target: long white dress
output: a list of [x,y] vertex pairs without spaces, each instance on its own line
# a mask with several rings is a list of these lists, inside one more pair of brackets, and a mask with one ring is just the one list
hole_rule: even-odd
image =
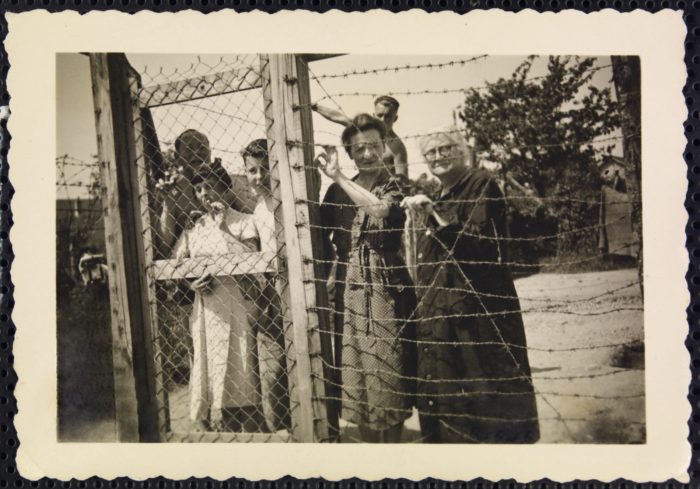
[[[253,315],[256,311],[250,298],[244,297],[241,286],[242,277],[215,277],[211,290],[204,294],[197,293],[190,322],[194,353],[190,381],[190,417],[193,421],[221,419],[221,410],[225,408],[261,405],[260,386]],[[257,237],[257,233],[251,222],[250,216],[228,208],[216,216],[206,215],[200,218],[192,229],[186,231],[180,236],[174,251],[176,258],[215,256],[231,253],[252,251],[240,241]]]

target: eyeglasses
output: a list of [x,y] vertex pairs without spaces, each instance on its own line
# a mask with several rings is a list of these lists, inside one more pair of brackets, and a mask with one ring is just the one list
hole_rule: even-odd
[[434,160],[440,157],[446,157],[451,156],[456,148],[456,145],[446,145],[442,146],[436,147],[429,150],[424,153],[424,157],[428,160]]

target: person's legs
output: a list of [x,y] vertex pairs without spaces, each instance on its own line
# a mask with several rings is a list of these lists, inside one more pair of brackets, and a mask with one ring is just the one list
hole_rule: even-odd
[[280,342],[261,332],[258,335],[258,345],[262,400],[262,409],[268,429],[273,432],[286,428],[290,429],[286,372],[285,371],[285,364],[284,349]]
[[241,426],[243,432],[251,433],[258,432],[262,432],[266,429],[264,418],[262,414],[262,406],[246,406],[239,409]]
[[388,429],[381,432],[382,443],[400,443],[404,424],[403,422],[393,426]]
[[422,441],[425,443],[440,443],[443,441],[441,436],[440,427],[440,421],[438,417],[434,415],[427,415],[419,412],[419,419],[422,437]]
[[262,406],[243,406],[241,407],[230,407],[222,410],[223,424],[223,431],[237,433],[244,432],[249,433],[262,432],[265,425],[262,413]]
[[233,432],[241,432],[241,424],[239,418],[238,411],[240,408],[235,407],[226,408],[221,410],[222,418],[222,426],[220,431]]
[[368,443],[400,443],[403,427],[403,422],[402,422],[385,430],[374,430],[365,425],[359,425],[359,429],[362,441]]
[[379,431],[370,429],[367,425],[359,425],[358,428],[359,428],[360,436],[362,441],[368,443],[380,443]]

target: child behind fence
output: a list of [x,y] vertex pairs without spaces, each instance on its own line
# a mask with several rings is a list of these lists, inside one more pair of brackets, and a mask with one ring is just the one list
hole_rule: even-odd
[[[268,429],[273,432],[284,428],[290,429],[288,382],[286,372],[285,347],[281,306],[280,298],[276,291],[273,277],[267,276],[264,281],[261,304],[263,309],[260,319],[257,337],[262,389],[262,402],[265,419]],[[277,241],[275,233],[275,202],[270,189],[267,143],[266,139],[257,139],[248,144],[242,153],[248,182],[257,199],[252,221],[260,241],[260,251],[277,254]]]
[[[190,417],[200,431],[261,431],[260,386],[255,329],[258,308],[255,303],[255,279],[250,276],[214,276],[208,272],[189,284],[196,294],[190,321],[194,352],[190,383]],[[175,246],[174,253],[176,259],[219,256],[253,251],[256,233],[247,215],[234,210],[224,203],[223,196],[232,185],[229,175],[220,164],[207,167],[192,179],[196,197],[207,212],[196,220],[192,228],[182,232]]]

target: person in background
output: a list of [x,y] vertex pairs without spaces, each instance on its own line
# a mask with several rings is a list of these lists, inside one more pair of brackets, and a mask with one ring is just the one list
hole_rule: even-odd
[[93,249],[90,249],[85,251],[78,264],[78,268],[84,285],[95,284],[93,283],[106,284],[108,279],[108,270],[104,254],[96,254]]
[[[404,420],[410,416],[414,394],[412,368],[414,364],[411,317],[415,300],[409,276],[399,252],[405,215],[399,204],[404,196],[400,183],[392,177],[384,162],[386,129],[383,122],[367,114],[360,114],[353,119],[342,133],[342,144],[357,167],[358,175],[351,180],[341,172],[335,147],[329,147],[315,160],[319,167],[333,182],[328,189],[321,208],[321,223],[324,228],[324,250],[330,254],[334,244],[337,255],[334,308],[335,366],[340,373],[342,418],[358,425],[363,442],[400,442]],[[328,256],[324,263],[331,264],[333,257]]]
[[155,229],[158,239],[158,250],[161,256],[167,256],[181,233],[201,214],[202,209],[195,195],[192,179],[201,169],[211,165],[211,152],[208,138],[198,130],[188,129],[178,136],[174,144],[174,158],[164,178],[156,182],[156,187],[159,191],[161,208],[159,218]]
[[[196,294],[190,320],[194,354],[190,380],[190,418],[199,431],[261,431],[263,426],[255,328],[259,309],[250,293],[255,291],[249,276],[216,276],[206,273],[189,284]],[[225,203],[224,196],[233,184],[223,166],[207,167],[190,179],[197,199],[205,212],[196,220],[191,228],[183,231],[173,249],[174,258],[181,260],[185,258],[214,257],[234,253],[253,252],[257,235],[248,215],[234,210]]]
[[[288,382],[286,373],[285,342],[283,331],[283,321],[280,298],[275,288],[274,276],[270,274],[264,278],[257,337],[262,393],[262,405],[266,423],[269,430],[275,432],[281,429],[290,429]],[[242,152],[248,184],[256,196],[257,201],[252,218],[253,226],[260,243],[259,251],[277,254],[278,246],[275,229],[275,210],[278,205],[271,192],[270,183],[267,139],[256,139],[249,143]]]
[[468,148],[458,130],[453,127],[443,127],[432,131],[420,139],[419,145],[431,173],[441,181],[441,189],[433,195],[420,194],[406,198],[402,204],[425,231],[418,234],[417,286],[421,296],[417,309],[418,383],[417,401],[422,434],[430,443],[532,443],[540,439],[536,404],[519,301],[507,263],[507,253],[501,238],[505,235],[506,219],[504,197],[498,185],[488,172],[468,166]]
[[[374,100],[374,116],[383,122],[386,128],[385,149],[384,148],[383,160],[387,167],[393,171],[396,176],[403,180],[408,179],[408,167],[406,147],[401,139],[394,131],[393,127],[398,118],[399,103],[395,98],[388,95],[383,95]],[[342,110],[338,110],[317,104],[313,104],[312,109],[328,120],[342,125],[346,127],[350,125],[352,121]]]

